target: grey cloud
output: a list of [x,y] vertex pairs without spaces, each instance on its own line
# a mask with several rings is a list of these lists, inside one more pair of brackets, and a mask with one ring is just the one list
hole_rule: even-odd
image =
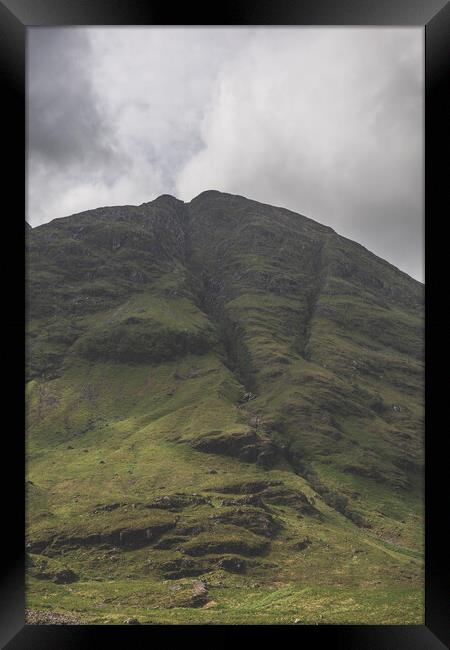
[[38,29],[29,30],[28,101],[28,150],[30,158],[35,162],[53,166],[81,163],[91,166],[103,166],[112,162],[113,152],[111,145],[113,138],[113,132],[107,123],[97,100],[90,76],[90,68],[92,49],[86,30],[76,29]]
[[419,29],[191,28],[124,28],[42,29],[30,29],[28,102],[29,116],[28,220],[34,225],[52,218],[101,205],[140,203],[167,192],[188,200],[207,188],[240,194],[302,213],[357,241],[415,277],[423,278],[423,174],[423,31]]
[[225,68],[216,82],[213,102],[204,120],[202,131],[204,146],[187,164],[178,178],[178,191],[182,198],[187,198],[209,187],[252,197],[265,202],[284,206],[331,226],[340,233],[357,241],[416,277],[423,278],[423,189],[422,185],[423,147],[423,108],[422,35],[420,30],[346,29],[306,30],[256,30],[231,67]]

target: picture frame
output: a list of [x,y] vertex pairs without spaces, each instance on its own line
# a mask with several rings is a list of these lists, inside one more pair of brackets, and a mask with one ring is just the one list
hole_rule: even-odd
[[[186,5],[175,8],[158,0],[0,0],[0,55],[5,123],[12,140],[7,150],[9,180],[4,189],[3,200],[8,199],[9,209],[5,214],[8,248],[15,253],[14,282],[7,275],[8,305],[6,358],[7,362],[7,403],[13,416],[11,426],[4,430],[3,447],[4,464],[12,470],[4,485],[4,521],[8,522],[2,538],[6,542],[1,580],[0,645],[11,650],[89,648],[113,641],[138,648],[160,641],[170,646],[181,635],[207,634],[214,644],[228,644],[243,633],[232,626],[208,626],[199,631],[196,626],[33,626],[24,624],[24,463],[25,459],[23,357],[24,314],[21,284],[24,279],[22,206],[25,215],[25,130],[26,30],[33,26],[108,25],[194,25],[423,26],[425,38],[425,134],[426,150],[425,173],[425,226],[427,286],[426,295],[426,378],[425,475],[426,531],[425,625],[411,626],[351,625],[277,626],[276,633],[291,634],[296,643],[305,647],[322,643],[327,647],[364,650],[437,650],[449,646],[448,605],[448,552],[443,530],[446,513],[442,496],[447,493],[444,417],[446,364],[440,352],[439,335],[444,336],[446,322],[439,317],[439,305],[443,299],[437,289],[446,257],[445,238],[436,233],[440,228],[439,216],[444,215],[445,167],[443,163],[445,117],[449,116],[444,96],[448,58],[448,35],[450,31],[450,7],[444,0],[385,0],[362,2],[355,0],[336,2],[332,0],[236,2],[214,8]],[[267,627],[248,624],[253,641]]]

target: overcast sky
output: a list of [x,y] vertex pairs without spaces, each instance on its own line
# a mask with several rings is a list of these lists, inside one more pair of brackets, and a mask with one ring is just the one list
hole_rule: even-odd
[[187,202],[205,189],[215,189],[286,207],[334,228],[338,233],[355,240],[419,280],[423,280],[423,28],[145,28],[33,28],[28,30],[28,135],[27,220],[34,226],[56,218],[103,205],[140,204],[168,192]]

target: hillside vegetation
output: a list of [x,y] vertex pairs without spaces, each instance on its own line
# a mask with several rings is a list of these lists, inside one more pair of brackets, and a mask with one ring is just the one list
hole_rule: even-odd
[[423,623],[423,286],[369,251],[304,216],[243,198],[209,190],[186,204],[166,194],[141,206],[99,208],[27,230],[27,605],[30,610],[65,615],[86,623],[266,623]]

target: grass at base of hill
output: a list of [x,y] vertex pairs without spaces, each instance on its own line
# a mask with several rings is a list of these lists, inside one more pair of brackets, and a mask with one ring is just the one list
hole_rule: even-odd
[[[347,624],[400,625],[424,624],[424,595],[421,585],[379,586],[353,588],[329,587],[316,587],[276,582],[270,586],[260,586],[255,579],[236,578],[233,584],[221,585],[221,576],[212,575],[206,582],[210,599],[206,607],[176,607],[176,596],[180,593],[169,588],[174,585],[169,581],[158,582],[147,579],[113,580],[98,582],[82,582],[69,585],[45,585],[36,579],[28,583],[26,608],[48,610],[62,614],[75,614],[85,624],[121,624],[128,618],[137,618],[142,624],[306,624]],[[184,588],[189,591],[196,579],[184,580]],[[154,606],[155,598],[160,600],[161,606]]]

